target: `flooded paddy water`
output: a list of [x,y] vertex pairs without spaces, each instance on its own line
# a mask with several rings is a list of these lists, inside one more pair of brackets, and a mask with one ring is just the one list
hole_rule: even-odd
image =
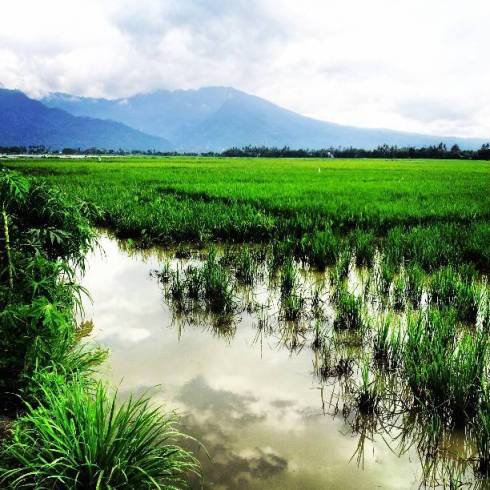
[[[380,407],[362,410],[358,387],[362,382],[363,353],[358,336],[340,332],[336,338],[331,334],[336,315],[328,299],[333,293],[327,274],[298,269],[294,272],[298,290],[307,292],[280,302],[284,281],[275,281],[264,272],[234,294],[230,304],[216,306],[226,313],[216,314],[215,306],[197,294],[192,298],[183,297],[176,283],[176,270],[182,280],[189,275],[188,266],[201,267],[205,260],[195,257],[175,258],[175,253],[158,250],[135,251],[104,234],[100,240],[100,249],[89,255],[83,283],[93,299],[85,303],[85,317],[94,321],[92,341],[110,349],[110,358],[101,370],[102,376],[118,387],[121,396],[151,394],[153,400],[181,413],[183,431],[203,444],[205,451],[195,440],[187,442],[202,463],[204,480],[192,482],[195,488],[240,489],[368,489],[377,488],[398,489],[417,488],[428,482],[424,475],[428,470],[421,460],[426,437],[416,417],[405,417],[401,401],[386,398]],[[347,276],[348,287],[354,297],[366,295],[370,286],[363,271],[350,267]],[[457,460],[472,448],[457,431],[445,439],[445,450]],[[366,307],[366,313],[375,317],[386,313],[374,299]],[[399,319],[403,324],[403,312],[395,312]],[[388,405],[392,413],[386,415]]]

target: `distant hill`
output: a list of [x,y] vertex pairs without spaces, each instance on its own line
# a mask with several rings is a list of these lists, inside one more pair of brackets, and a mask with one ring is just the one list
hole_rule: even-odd
[[115,100],[79,97],[55,92],[41,100],[47,106],[62,109],[76,116],[87,116],[118,121],[146,133],[156,135],[171,141],[177,150],[188,151],[222,150],[235,146],[257,145],[314,149],[330,147],[346,147],[351,146],[370,149],[382,144],[402,146],[426,146],[444,141],[448,146],[456,144],[465,149],[474,149],[480,147],[484,140],[441,136],[434,136],[381,129],[366,129],[340,125],[308,118],[280,107],[265,100],[228,87],[209,87],[196,90],[161,91]]
[[52,149],[60,149],[67,147],[84,149],[94,147],[109,149],[140,150],[157,150],[166,151],[172,149],[172,145],[163,138],[149,135],[118,122],[84,117],[78,117],[60,109],[47,107],[40,102],[29,98],[20,91],[0,89],[0,146],[20,146],[43,145]]

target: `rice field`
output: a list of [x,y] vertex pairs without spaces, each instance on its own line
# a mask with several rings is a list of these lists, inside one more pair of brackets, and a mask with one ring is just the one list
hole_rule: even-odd
[[360,260],[371,260],[374,249],[382,243],[386,253],[396,265],[403,259],[431,268],[449,264],[470,263],[480,270],[489,270],[490,216],[490,200],[488,189],[490,174],[488,162],[470,161],[398,160],[350,160],[214,158],[130,158],[123,159],[81,160],[50,159],[6,162],[9,167],[40,176],[61,187],[71,196],[86,200],[100,212],[97,224],[111,228],[118,236],[132,238],[144,245],[187,242],[206,243],[214,241],[261,242],[280,238],[285,243],[289,237],[296,252],[303,252],[314,261],[332,261],[337,241],[343,240],[357,249]]
[[[151,280],[181,337],[187,329],[202,329],[201,341],[207,345],[204,335],[217,340],[216,358],[207,360],[217,383],[220,358],[227,359],[226,346],[231,346],[246,331],[253,331],[253,346],[274,343],[276,351],[287,352],[293,365],[299,357],[312,364],[311,381],[320,398],[324,420],[340,421],[358,445],[344,464],[362,469],[373,440],[384,441],[399,459],[406,453],[418,461],[419,475],[409,487],[454,488],[484,487],[490,483],[490,393],[489,382],[490,294],[487,275],[490,269],[490,167],[487,161],[281,159],[237,158],[133,157],[77,160],[55,159],[5,161],[4,165],[39,178],[60,189],[96,226],[108,230],[124,254],[144,263],[147,256],[152,260]],[[209,426],[219,435],[220,414],[213,400],[206,432],[197,412],[186,428],[210,447],[211,462],[201,457],[204,487],[210,486],[230,469],[219,462],[232,454],[215,445]],[[172,370],[186,372],[186,364],[203,367],[204,360],[188,359],[170,365]],[[265,482],[250,469],[245,471],[251,489]],[[294,443],[300,451],[316,438],[311,434]],[[233,374],[249,379],[237,356]],[[271,477],[270,488],[285,486],[284,475]],[[135,308],[135,321],[145,325],[144,309]],[[384,479],[369,472],[370,485],[380,485]],[[121,345],[109,341],[104,344],[117,352]],[[266,419],[252,419],[251,431]],[[267,378],[269,366],[257,360]],[[187,449],[199,454],[200,446],[191,444]],[[298,389],[293,405],[305,395]],[[182,390],[188,385],[181,380],[174,383]],[[120,360],[121,373],[130,368]],[[120,356],[132,356],[130,346]],[[148,386],[149,381],[141,378],[138,383]],[[295,376],[285,367],[286,378]]]

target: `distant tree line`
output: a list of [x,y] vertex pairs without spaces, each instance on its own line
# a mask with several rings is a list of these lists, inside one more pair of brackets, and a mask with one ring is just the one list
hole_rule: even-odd
[[310,158],[326,158],[330,157],[341,158],[411,158],[438,159],[475,159],[490,160],[490,143],[483,144],[481,148],[477,150],[463,150],[456,144],[449,148],[443,143],[424,147],[401,147],[385,145],[378,146],[377,148],[369,150],[351,147],[345,148],[330,148],[317,150],[299,149],[298,150],[287,147],[280,148],[270,147],[255,147],[249,146],[241,148],[232,148],[220,153],[221,156],[236,157],[269,157]]
[[86,149],[74,148],[65,148],[61,151],[42,146],[18,146],[0,147],[0,154],[61,155],[69,156],[74,155],[112,155],[117,156],[121,155],[188,156],[237,157],[259,157],[314,158],[379,158],[402,159],[406,158],[441,159],[471,159],[490,160],[490,143],[483,144],[479,150],[463,150],[456,144],[448,148],[444,143],[440,144],[422,147],[401,147],[385,145],[381,145],[374,149],[369,150],[351,147],[336,148],[332,147],[318,150],[302,149],[292,149],[287,146],[283,147],[247,146],[241,148],[235,147],[219,152],[162,152],[150,150],[149,151],[109,150],[101,148],[90,148]]

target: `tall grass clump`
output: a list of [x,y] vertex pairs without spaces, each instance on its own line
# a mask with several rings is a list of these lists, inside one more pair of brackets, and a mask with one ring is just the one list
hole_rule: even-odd
[[12,467],[1,472],[0,482],[10,488],[95,489],[109,488],[113,489],[134,488],[148,489],[181,488],[188,472],[196,472],[198,467],[193,457],[176,444],[183,437],[176,429],[177,417],[151,406],[148,398],[131,399],[119,404],[115,395],[109,395],[106,387],[99,382],[94,386],[87,386],[83,378],[76,379],[68,385],[62,375],[50,374],[38,376],[38,398],[27,404],[26,411],[15,423],[12,436],[3,449],[2,454],[5,459],[14,463]]
[[83,212],[83,204],[68,202],[65,196],[38,181],[31,182],[19,175],[0,171],[0,191],[3,220],[3,232],[0,237],[0,346],[0,387],[15,392],[28,383],[33,371],[53,363],[60,363],[76,345],[74,311],[81,308],[81,295],[85,292],[76,283],[73,263],[83,270],[84,256],[93,244],[94,235]]

